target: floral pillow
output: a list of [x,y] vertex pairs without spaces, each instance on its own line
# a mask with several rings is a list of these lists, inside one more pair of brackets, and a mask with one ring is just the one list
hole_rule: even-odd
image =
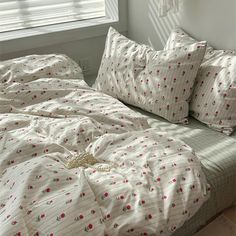
[[156,51],[148,46],[139,44],[125,37],[112,28],[110,28],[107,37],[105,49],[95,86],[96,89],[119,99],[124,102],[141,108],[150,112],[158,115],[174,123],[186,123],[189,111],[189,107],[188,102],[191,95],[193,86],[197,72],[205,53],[206,42],[201,42],[193,43],[193,44],[164,51]]
[[[236,124],[236,52],[232,51],[216,50],[209,46],[208,45],[204,59],[199,71],[190,105],[190,112],[192,116],[216,130],[229,135],[235,130]],[[185,33],[182,29],[178,28],[171,33],[165,47],[166,50],[181,46],[186,46],[196,41]]]
[[82,71],[78,64],[68,57],[64,55],[54,54],[49,54],[47,55],[31,55],[14,59],[3,61],[0,62],[0,84],[10,84],[14,82],[24,83],[32,81],[39,78],[51,78],[56,77],[54,78],[69,79],[83,79]]

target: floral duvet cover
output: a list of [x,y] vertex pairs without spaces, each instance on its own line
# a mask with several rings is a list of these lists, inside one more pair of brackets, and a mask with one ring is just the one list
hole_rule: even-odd
[[[95,91],[86,85],[84,81],[49,78],[41,78],[33,81],[21,83],[16,81],[10,84],[5,83],[1,84],[0,103],[0,235],[41,235],[45,236],[68,235],[170,235],[195,213],[209,197],[209,190],[199,161],[193,150],[184,143],[154,129],[150,129],[144,116],[132,111],[117,100],[106,95]],[[80,163],[81,153],[88,153],[94,162]],[[77,157],[77,166],[68,167],[68,163]]]

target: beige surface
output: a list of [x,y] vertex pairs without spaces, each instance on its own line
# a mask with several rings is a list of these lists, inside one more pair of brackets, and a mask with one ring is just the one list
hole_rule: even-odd
[[221,235],[228,236],[235,236],[236,234],[236,207],[235,207],[228,210],[227,210],[217,218],[209,224],[203,229],[198,233],[194,236],[223,236]]

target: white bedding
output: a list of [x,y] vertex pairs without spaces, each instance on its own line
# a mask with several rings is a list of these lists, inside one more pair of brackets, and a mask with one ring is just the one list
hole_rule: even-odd
[[[7,84],[2,85],[0,98],[0,235],[113,235],[170,235],[195,213],[209,197],[208,187],[198,159],[191,148],[181,141],[175,140],[169,137],[165,133],[149,128],[145,117],[131,110],[115,99],[89,88],[83,81],[41,78],[31,82]],[[99,163],[90,166],[68,169],[66,165],[70,159],[77,156],[84,151],[93,155]],[[110,168],[110,171],[102,171],[100,166]]]

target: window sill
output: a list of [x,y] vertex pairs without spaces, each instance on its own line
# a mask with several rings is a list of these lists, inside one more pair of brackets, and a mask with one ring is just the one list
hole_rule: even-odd
[[[108,29],[110,25],[116,26],[120,26],[117,20],[109,19],[105,17],[104,18],[100,18],[82,21],[74,22],[67,23],[44,27],[40,27],[29,29],[15,31],[3,33],[0,34],[0,55],[18,51],[25,50],[58,44],[79,40],[82,40],[88,38],[101,36],[106,34]],[[118,29],[122,31],[124,29]]]

